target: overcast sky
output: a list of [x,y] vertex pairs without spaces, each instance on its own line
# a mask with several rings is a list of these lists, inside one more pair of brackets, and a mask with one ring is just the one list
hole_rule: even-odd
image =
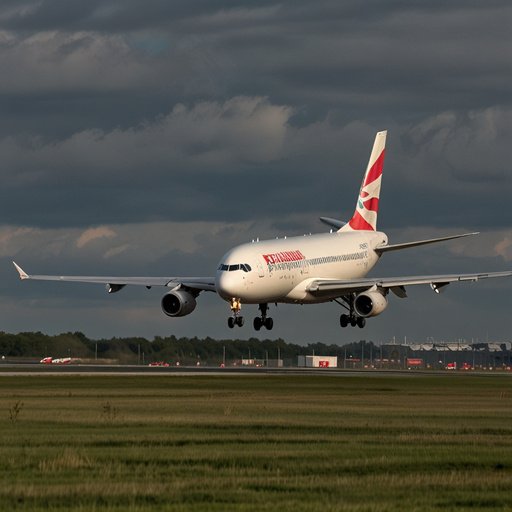
[[[101,285],[20,282],[10,260],[16,260],[30,273],[148,275],[214,275],[219,259],[232,246],[252,239],[326,231],[318,216],[350,218],[376,130],[389,130],[379,220],[391,243],[469,231],[482,231],[480,236],[426,248],[387,254],[371,274],[385,276],[512,269],[512,173],[510,154],[512,135],[512,4],[506,0],[415,1],[393,0],[244,1],[98,0],[3,0],[0,4],[0,292],[1,330],[12,332],[38,330],[49,333],[79,330],[92,337],[174,335],[251,338],[256,306],[245,306],[246,326],[233,331],[227,328],[228,305],[212,294],[201,293],[195,313],[171,320],[160,311],[161,289],[128,288],[109,296]],[[388,310],[367,322],[365,330],[339,328],[339,305],[271,307],[275,330],[259,332],[259,337],[282,337],[291,342],[343,343],[364,338],[379,342],[391,339],[512,339],[512,279],[450,286],[438,297],[427,287],[410,288],[406,301],[392,296]]]

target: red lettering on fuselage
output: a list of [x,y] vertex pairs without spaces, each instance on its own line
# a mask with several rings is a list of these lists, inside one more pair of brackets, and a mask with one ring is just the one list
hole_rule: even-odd
[[270,265],[278,263],[305,260],[305,256],[300,251],[296,250],[297,251],[286,251],[277,253],[267,254],[263,254],[262,256],[267,264]]

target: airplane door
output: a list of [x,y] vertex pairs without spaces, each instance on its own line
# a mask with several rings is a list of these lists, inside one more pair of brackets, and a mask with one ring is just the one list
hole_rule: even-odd
[[262,263],[258,261],[257,264],[257,268],[259,277],[262,278],[265,276],[264,269]]

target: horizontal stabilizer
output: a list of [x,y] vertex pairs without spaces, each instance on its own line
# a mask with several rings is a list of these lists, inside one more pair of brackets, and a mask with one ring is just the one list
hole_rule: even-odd
[[320,217],[320,221],[329,226],[338,230],[346,224],[346,222],[332,218],[328,217]]

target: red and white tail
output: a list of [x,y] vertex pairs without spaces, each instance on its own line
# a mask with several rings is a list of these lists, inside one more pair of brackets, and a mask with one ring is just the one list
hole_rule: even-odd
[[377,132],[373,147],[361,187],[355,210],[353,216],[348,223],[338,230],[340,231],[349,231],[358,230],[375,231],[377,226],[377,219],[383,168],[385,153],[385,147],[387,131]]

